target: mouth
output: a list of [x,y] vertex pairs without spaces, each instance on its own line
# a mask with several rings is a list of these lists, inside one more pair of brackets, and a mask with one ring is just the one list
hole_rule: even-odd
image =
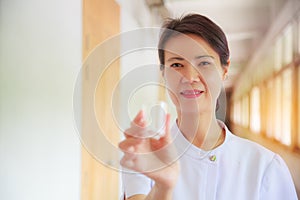
[[204,91],[196,89],[192,90],[182,90],[184,91],[180,92],[180,96],[181,95],[186,98],[196,98],[200,97],[203,92],[204,94]]

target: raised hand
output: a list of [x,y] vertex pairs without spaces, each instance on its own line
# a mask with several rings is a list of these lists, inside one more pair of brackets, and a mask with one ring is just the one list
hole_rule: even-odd
[[135,118],[131,124],[131,127],[124,132],[126,139],[119,144],[119,148],[124,152],[124,156],[121,160],[121,165],[126,168],[130,169],[143,174],[155,181],[156,185],[159,185],[163,188],[173,188],[177,180],[178,175],[179,171],[178,156],[175,148],[172,142],[169,129],[170,117],[169,113],[166,116],[165,123],[165,134],[160,137],[161,138],[151,137],[156,134],[147,129],[147,125],[143,111],[140,111]]

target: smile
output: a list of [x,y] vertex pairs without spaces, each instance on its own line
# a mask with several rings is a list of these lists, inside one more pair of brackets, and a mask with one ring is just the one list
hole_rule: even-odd
[[201,90],[193,89],[195,90],[185,90],[179,93],[184,97],[187,98],[197,98],[203,93],[205,92]]

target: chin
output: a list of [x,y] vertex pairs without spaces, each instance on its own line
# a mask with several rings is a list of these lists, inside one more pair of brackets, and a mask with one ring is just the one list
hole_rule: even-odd
[[179,106],[177,108],[181,113],[198,114],[210,113],[214,112],[214,110],[213,106],[209,105],[198,105],[200,104],[193,105],[193,103],[185,103],[187,102],[183,103]]

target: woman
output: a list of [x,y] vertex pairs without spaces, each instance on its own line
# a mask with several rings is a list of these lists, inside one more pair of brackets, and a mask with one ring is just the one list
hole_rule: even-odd
[[176,107],[177,115],[176,123],[169,131],[169,115],[166,116],[166,123],[165,134],[158,139],[147,137],[146,124],[143,111],[139,112],[132,123],[130,128],[125,131],[126,139],[119,144],[119,148],[125,153],[121,161],[122,166],[138,173],[123,173],[123,179],[126,198],[132,200],[147,199],[164,200],[171,199],[175,200],[230,199],[244,200],[267,199],[297,199],[293,182],[288,169],[283,160],[276,154],[255,143],[238,137],[232,134],[223,123],[216,118],[217,100],[222,88],[222,84],[225,79],[230,62],[228,44],[224,33],[216,24],[204,16],[196,14],[192,14],[179,19],[173,19],[166,22],[160,38],[159,47],[159,55],[162,73],[170,98]]

